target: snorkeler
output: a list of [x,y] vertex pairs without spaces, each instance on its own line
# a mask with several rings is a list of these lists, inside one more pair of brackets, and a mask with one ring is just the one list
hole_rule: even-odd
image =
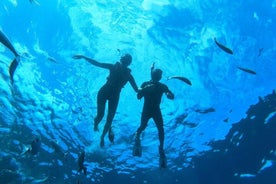
[[151,68],[151,80],[147,82],[144,82],[138,92],[137,96],[138,100],[144,97],[144,104],[141,119],[141,123],[139,128],[137,129],[135,137],[135,143],[133,151],[133,156],[141,156],[142,152],[141,151],[140,136],[141,132],[145,129],[150,118],[153,118],[154,121],[158,130],[159,140],[160,144],[159,148],[160,160],[159,159],[160,168],[166,168],[166,158],[163,147],[164,145],[164,136],[163,119],[160,107],[161,100],[163,93],[165,93],[168,99],[174,99],[174,95],[168,88],[165,84],[159,82],[162,77],[162,70],[158,69],[154,69],[154,63]]
[[101,137],[100,146],[103,147],[104,145],[104,138],[107,132],[109,133],[108,135],[110,142],[114,142],[114,134],[111,128],[112,122],[115,115],[119,100],[121,90],[128,81],[131,85],[135,92],[138,92],[138,88],[136,82],[131,74],[131,70],[127,67],[132,63],[132,57],[130,54],[126,54],[120,58],[120,62],[116,62],[115,64],[101,63],[95,60],[82,55],[76,55],[72,57],[75,59],[85,59],[90,63],[98,67],[104,68],[109,70],[109,75],[106,82],[100,89],[97,96],[97,114],[94,120],[94,131],[98,131],[98,126],[104,115],[105,107],[106,102],[108,101],[108,111],[107,118]]
[[84,164],[85,155],[85,151],[83,150],[79,153],[78,158],[78,168],[79,166],[78,172],[79,172],[83,171],[85,176],[87,173],[87,169]]

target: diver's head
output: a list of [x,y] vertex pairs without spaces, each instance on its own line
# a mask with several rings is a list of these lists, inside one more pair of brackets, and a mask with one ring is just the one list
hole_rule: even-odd
[[126,54],[122,56],[120,60],[121,63],[125,66],[129,66],[131,64],[132,60],[132,56],[130,54]]
[[154,82],[159,82],[157,81],[161,80],[162,76],[162,70],[160,69],[154,69],[151,73],[151,77]]

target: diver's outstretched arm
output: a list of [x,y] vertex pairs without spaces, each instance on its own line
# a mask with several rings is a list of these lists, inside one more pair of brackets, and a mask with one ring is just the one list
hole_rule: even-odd
[[130,77],[129,81],[132,87],[135,91],[137,94],[138,92],[138,87],[133,76],[131,74]]
[[102,63],[95,60],[82,55],[75,55],[74,54],[73,59],[84,59],[93,65],[99,67],[109,69],[111,69],[113,65],[108,63]]
[[151,75],[152,77],[152,72],[153,72],[155,65],[154,67],[155,63],[154,61],[151,66]]

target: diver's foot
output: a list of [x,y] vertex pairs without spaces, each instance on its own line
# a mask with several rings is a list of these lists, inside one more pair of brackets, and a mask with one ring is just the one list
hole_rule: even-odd
[[136,145],[136,143],[133,148],[133,156],[141,157],[142,155],[142,149],[140,145]]
[[167,159],[165,155],[160,156],[162,155],[160,155],[159,162],[159,167],[160,169],[168,167],[167,166]]
[[110,128],[108,134],[109,141],[112,143],[114,143],[114,138],[115,136],[113,130],[112,132],[112,128]]
[[159,147],[159,152],[160,156],[159,161],[159,167],[162,168],[166,168],[167,166],[167,159],[164,152],[163,148]]
[[136,156],[141,157],[142,156],[142,152],[141,143],[139,137],[136,136],[135,139],[135,143],[133,149],[133,156]]
[[87,175],[87,168],[85,166],[83,169],[84,175]]
[[103,148],[104,146],[104,139],[101,139],[100,143],[100,147]]

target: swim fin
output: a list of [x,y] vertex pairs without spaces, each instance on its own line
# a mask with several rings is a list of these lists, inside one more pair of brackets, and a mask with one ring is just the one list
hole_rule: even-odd
[[135,143],[133,149],[133,156],[136,156],[141,157],[142,155],[142,151],[141,144],[139,138],[136,138]]
[[163,156],[160,156],[159,161],[159,167],[160,169],[168,167],[167,166],[167,159],[165,155],[161,155]]
[[167,166],[167,159],[165,154],[163,148],[162,149],[159,145],[159,152],[160,156],[159,161],[159,167],[160,169],[168,167]]
[[113,130],[112,132],[112,128],[110,128],[108,134],[109,141],[112,143],[114,142],[114,138],[115,136]]

